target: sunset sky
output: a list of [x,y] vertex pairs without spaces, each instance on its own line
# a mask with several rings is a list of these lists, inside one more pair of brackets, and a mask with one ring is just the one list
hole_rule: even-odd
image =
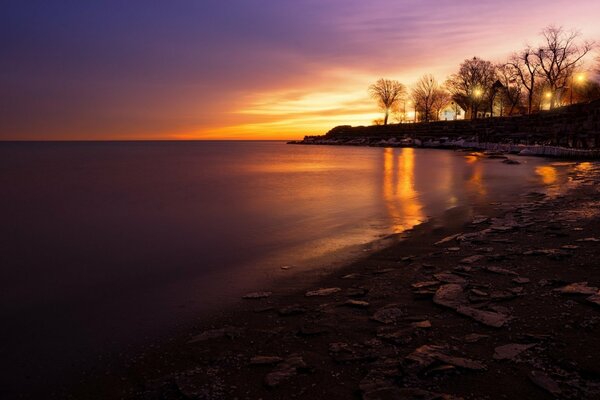
[[379,77],[395,78],[409,85],[424,73],[433,73],[441,82],[466,58],[477,56],[499,62],[528,42],[535,45],[541,28],[551,23],[579,29],[585,38],[600,40],[600,0],[506,0],[500,1],[478,0],[187,0],[160,1],[4,0],[0,6],[0,39],[3,57],[0,66],[0,139],[20,140],[203,139],[292,139],[323,132],[338,124],[366,125],[380,115],[367,93],[367,86]]

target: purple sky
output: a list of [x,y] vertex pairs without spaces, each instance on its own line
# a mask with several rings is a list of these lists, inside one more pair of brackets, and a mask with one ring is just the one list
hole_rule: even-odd
[[367,124],[379,114],[365,92],[369,83],[380,77],[396,78],[409,85],[424,73],[432,73],[442,81],[466,58],[477,55],[498,62],[527,42],[535,44],[541,28],[552,23],[580,30],[586,38],[600,40],[600,2],[596,0],[562,1],[518,0],[493,1],[371,0],[220,0],[126,1],[4,0],[0,6],[0,40],[3,56],[0,65],[0,139],[73,139],[296,138],[308,133],[318,133],[338,124]]

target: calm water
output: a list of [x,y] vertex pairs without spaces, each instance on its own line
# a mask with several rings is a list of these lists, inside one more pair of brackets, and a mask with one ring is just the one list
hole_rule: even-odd
[[[559,190],[569,166],[556,166],[543,159],[522,158],[523,164],[514,166],[449,151],[317,146],[293,146],[278,142],[154,142],[150,143],[0,143],[0,317],[4,327],[0,332],[1,362],[11,370],[2,376],[14,382],[27,378],[36,384],[51,372],[93,360],[98,354],[159,335],[251,290],[268,288],[274,278],[324,265],[323,257],[333,253],[352,254],[345,249],[409,228],[452,207],[511,200],[532,189]],[[293,265],[291,271],[282,271],[281,265]]]

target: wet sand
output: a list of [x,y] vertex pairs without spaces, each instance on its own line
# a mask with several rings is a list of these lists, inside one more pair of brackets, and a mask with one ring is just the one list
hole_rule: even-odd
[[595,356],[600,353],[600,267],[597,262],[600,251],[599,167],[588,163],[571,173],[572,188],[557,197],[535,192],[524,194],[510,203],[494,203],[478,208],[476,217],[465,222],[461,209],[450,210],[442,217],[416,227],[403,240],[340,269],[294,278],[294,283],[250,294],[232,309],[202,323],[185,335],[91,372],[91,377],[68,389],[71,398],[186,399],[272,399],[295,398],[318,399],[553,399],[600,399],[600,367]]

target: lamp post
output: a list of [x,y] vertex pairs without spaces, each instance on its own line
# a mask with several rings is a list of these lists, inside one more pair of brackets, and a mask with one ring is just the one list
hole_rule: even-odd
[[571,77],[570,98],[570,105],[574,104],[573,103],[573,89],[575,82],[575,78],[577,82],[578,83],[582,83],[585,79],[584,75],[582,74],[578,74],[576,78],[575,77],[573,74]]

